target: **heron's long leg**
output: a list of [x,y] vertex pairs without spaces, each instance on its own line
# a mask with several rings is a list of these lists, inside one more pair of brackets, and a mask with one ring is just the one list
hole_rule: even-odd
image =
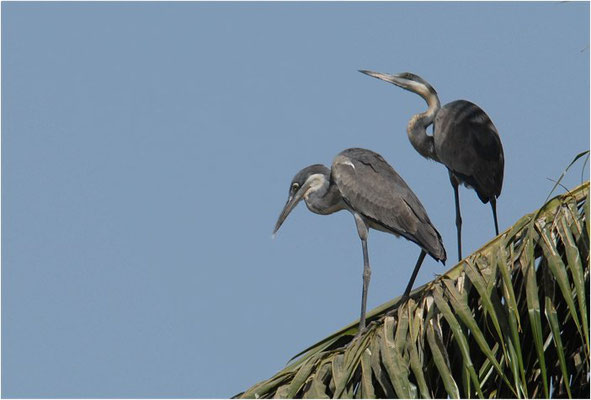
[[366,325],[365,323],[367,295],[371,274],[367,245],[368,228],[362,217],[358,214],[354,212],[354,216],[357,226],[358,233],[362,243],[363,257],[364,261],[363,278],[361,313],[359,324],[359,329],[358,334],[364,330]]
[[403,295],[403,299],[407,298],[410,293],[419,270],[426,255],[426,252],[422,249],[418,259],[408,284]]
[[490,202],[493,214],[494,221],[495,227],[496,236],[500,235],[499,234],[498,222],[497,218],[496,205],[496,199],[491,197]]
[[364,262],[363,279],[362,300],[361,309],[361,313],[359,325],[359,332],[361,332],[365,329],[366,309],[368,288],[370,280],[371,275],[371,271],[369,261],[367,246],[367,240],[362,239],[362,243]]
[[459,196],[458,183],[456,179],[450,174],[450,178],[454,191],[455,204],[456,212],[456,223],[457,233],[458,255],[458,261],[461,261],[462,257],[461,244],[461,230],[462,222],[460,209]]

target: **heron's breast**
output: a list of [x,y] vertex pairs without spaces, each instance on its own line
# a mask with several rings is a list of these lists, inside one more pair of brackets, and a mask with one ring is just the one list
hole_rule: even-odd
[[326,215],[334,213],[339,211],[345,209],[345,204],[341,202],[330,204],[323,204],[322,206],[318,206],[314,203],[306,201],[306,205],[311,212],[322,215]]

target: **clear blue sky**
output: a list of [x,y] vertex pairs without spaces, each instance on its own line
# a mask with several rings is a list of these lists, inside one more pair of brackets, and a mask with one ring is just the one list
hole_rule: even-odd
[[[502,138],[506,160],[504,188],[498,203],[501,230],[543,203],[555,179],[576,154],[589,148],[589,3],[378,4],[44,3],[2,3],[2,397],[228,397],[273,374],[300,350],[358,318],[361,294],[362,252],[352,216],[346,212],[318,217],[301,205],[291,214],[274,241],[270,235],[294,173],[311,163],[326,163],[344,148],[360,146],[382,153],[418,195],[444,240],[451,262],[456,258],[453,195],[445,168],[417,155],[404,131],[410,116],[426,109],[420,97],[356,72],[362,68],[385,72],[415,71],[434,85],[443,104],[463,97],[480,105],[491,116]],[[373,270],[368,309],[401,294],[420,250],[412,243],[373,230],[368,243]],[[461,190],[466,254],[492,239],[494,231],[490,208],[481,204],[473,191]],[[448,269],[427,258],[415,284],[420,285]],[[564,181],[570,188],[580,181],[581,166]]]

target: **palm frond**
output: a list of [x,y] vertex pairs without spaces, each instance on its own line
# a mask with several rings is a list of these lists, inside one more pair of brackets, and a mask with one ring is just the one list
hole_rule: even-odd
[[524,216],[513,226],[438,278],[411,293],[411,298],[403,303],[397,298],[371,311],[367,317],[370,322],[366,331],[356,337],[357,322],[347,326],[297,355],[286,368],[268,380],[258,383],[236,397],[243,398],[459,398],[589,397],[590,350],[589,339],[589,181],[566,193],[555,197],[534,213]]

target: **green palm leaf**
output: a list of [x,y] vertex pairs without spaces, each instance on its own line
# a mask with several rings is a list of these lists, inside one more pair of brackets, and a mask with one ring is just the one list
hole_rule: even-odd
[[524,216],[513,226],[435,280],[413,291],[410,300],[402,303],[397,298],[369,312],[367,330],[356,337],[358,321],[353,323],[300,353],[285,369],[237,396],[241,398],[277,398],[281,397],[314,398],[466,398],[589,397],[589,199],[589,181],[566,193],[555,197],[534,213]]

